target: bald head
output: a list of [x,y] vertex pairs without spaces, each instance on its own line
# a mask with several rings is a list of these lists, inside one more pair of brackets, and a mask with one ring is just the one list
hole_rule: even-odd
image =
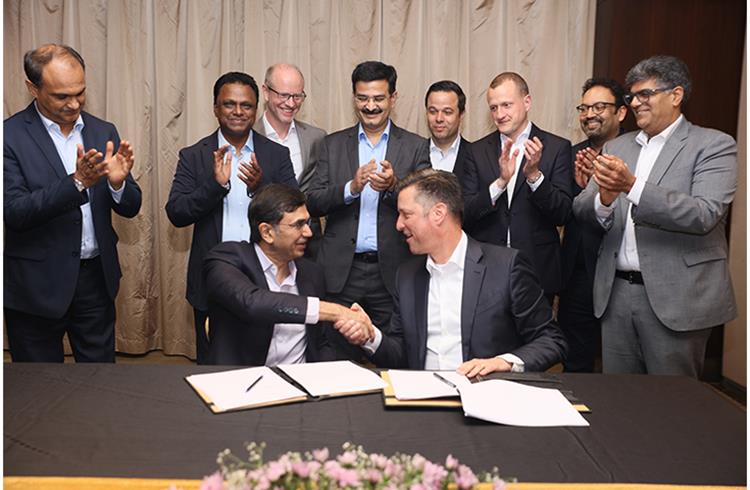
[[279,63],[271,66],[267,69],[263,86],[263,91],[266,118],[280,136],[285,137],[296,115],[299,111],[305,99],[304,86],[304,78],[299,68],[291,64]]
[[31,83],[37,87],[41,87],[43,83],[43,69],[53,60],[64,62],[74,68],[80,67],[85,72],[85,64],[83,59],[79,53],[70,46],[51,43],[45,44],[33,50],[26,52],[24,56],[24,70],[27,78]]

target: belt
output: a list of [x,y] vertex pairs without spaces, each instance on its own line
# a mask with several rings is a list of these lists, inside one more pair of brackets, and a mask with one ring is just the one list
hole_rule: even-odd
[[643,279],[641,272],[637,271],[626,271],[616,270],[615,277],[627,280],[629,283],[642,285],[644,284]]
[[354,253],[354,259],[360,261],[368,263],[378,263],[378,252],[364,252],[362,253]]

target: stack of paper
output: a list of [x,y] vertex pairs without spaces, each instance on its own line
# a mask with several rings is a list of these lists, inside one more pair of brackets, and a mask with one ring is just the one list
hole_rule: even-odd
[[[388,372],[395,397],[399,400],[417,400],[447,397],[459,397],[458,389],[471,384],[468,378],[453,371],[419,371],[389,370]],[[452,383],[456,388],[452,387],[447,383]]]
[[316,397],[321,396],[350,394],[351,395],[382,390],[387,384],[376,374],[349,361],[334,361],[314,363],[281,365],[277,367],[293,379],[311,395]]

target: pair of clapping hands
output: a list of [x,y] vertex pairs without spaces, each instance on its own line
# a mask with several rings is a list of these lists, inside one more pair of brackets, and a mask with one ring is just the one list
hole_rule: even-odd
[[600,197],[602,204],[609,206],[621,192],[629,193],[636,179],[625,162],[616,156],[604,154],[597,155],[593,149],[586,148],[577,152],[575,161],[574,174],[576,182],[581,188],[585,188],[592,176],[599,187]]
[[[225,145],[213,152],[214,160],[214,176],[218,184],[226,187],[230,179],[231,175],[232,151],[230,151],[231,145]],[[240,162],[238,168],[238,176],[242,182],[244,182],[249,192],[255,192],[261,182],[263,174],[262,170],[257,161],[255,153],[250,154],[249,162]]]
[[391,163],[386,160],[381,161],[379,170],[375,159],[371,159],[367,164],[358,167],[354,177],[351,182],[350,188],[351,194],[360,194],[363,190],[366,184],[369,183],[372,189],[378,192],[389,190],[394,186],[396,180]]
[[82,145],[78,144],[77,149],[76,169],[73,178],[83,184],[84,188],[89,188],[95,185],[101,177],[106,176],[112,189],[119,190],[134,164],[134,156],[132,145],[127,141],[122,141],[119,146],[118,151],[114,153],[114,145],[112,141],[107,141],[104,155],[96,149],[85,151]]

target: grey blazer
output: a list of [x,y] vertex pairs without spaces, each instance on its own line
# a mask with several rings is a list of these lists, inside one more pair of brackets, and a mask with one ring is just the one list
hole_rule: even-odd
[[[638,205],[632,208],[640,267],[649,301],[659,320],[673,331],[697,330],[721,324],[736,318],[736,306],[727,262],[726,217],[736,189],[736,143],[730,136],[715,130],[694,126],[684,118],[666,142],[651,171]],[[623,238],[628,201],[622,193],[616,201],[616,210],[607,224],[598,256],[594,289],[594,314],[600,318],[606,311],[614,279],[617,255]],[[603,153],[619,156],[634,173],[641,147],[635,140],[637,132],[630,132],[605,144]],[[596,223],[594,200],[598,192],[596,182],[592,178],[587,187],[574,201],[574,212],[578,221]]]
[[[306,192],[310,185],[315,168],[318,153],[323,140],[327,133],[322,129],[295,119],[294,121],[297,133],[299,139],[303,165],[303,171],[297,180],[302,191]],[[266,136],[264,124],[261,116],[256,122],[253,128],[259,134]]]

